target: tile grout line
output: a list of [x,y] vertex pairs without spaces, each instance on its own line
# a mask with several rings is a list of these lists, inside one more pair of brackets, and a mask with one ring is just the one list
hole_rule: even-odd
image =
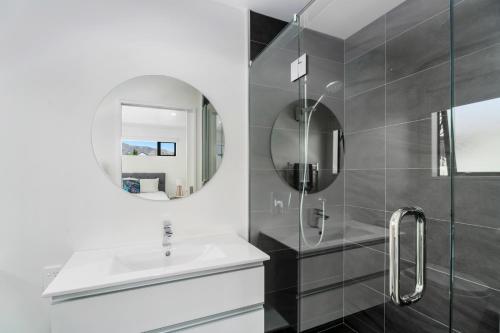
[[[383,42],[375,46],[355,57],[346,62],[346,65],[358,59],[372,51],[377,48],[401,36],[406,33],[407,33],[423,24],[444,13],[450,9],[446,8],[439,12],[434,14],[431,16],[421,21],[402,31],[396,34],[390,38],[387,38],[387,13],[383,15],[385,16],[384,20],[385,22],[384,29],[384,33],[385,37]],[[455,7],[459,5],[464,1],[462,0],[455,4]],[[375,19],[372,23],[376,21]],[[384,46],[387,47],[387,45]]]
[[[392,38],[386,39],[387,41],[388,42],[392,41],[395,39],[417,28],[425,23],[430,21],[435,18],[449,11],[449,8],[446,8],[421,21],[406,29],[401,32],[398,33],[393,36],[390,37]],[[387,38],[387,34],[386,37]]]
[[[285,88],[277,85],[271,86],[273,85],[264,84],[260,83],[250,82],[249,85],[257,86],[263,88],[278,90],[292,94],[296,95],[296,89],[290,88]],[[343,99],[338,97],[333,96],[329,94],[326,94],[324,98],[336,100],[343,103]],[[317,97],[321,96],[321,92],[317,92],[313,91],[309,94],[312,97]]]
[[351,95],[346,95],[345,98],[346,101],[360,96],[364,94],[366,94],[380,88],[384,87],[386,84],[384,83],[371,88],[369,88],[358,93]]
[[346,135],[358,134],[359,133],[374,131],[380,129],[387,127],[394,127],[406,125],[415,123],[420,122],[428,121],[432,119],[430,117],[426,117],[424,118],[417,119],[415,120],[411,120],[404,122],[388,124],[384,125],[386,126],[381,126],[365,129],[358,130],[356,131],[346,132]]
[[411,307],[407,307],[411,310],[437,323],[445,327],[449,328],[449,326],[434,318],[415,309]]

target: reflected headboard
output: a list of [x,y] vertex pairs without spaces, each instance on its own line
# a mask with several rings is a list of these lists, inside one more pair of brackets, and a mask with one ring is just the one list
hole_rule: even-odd
[[167,192],[165,190],[165,186],[166,174],[164,173],[122,173],[122,179],[125,178],[149,179],[151,179],[159,178],[159,187],[158,185],[159,191]]

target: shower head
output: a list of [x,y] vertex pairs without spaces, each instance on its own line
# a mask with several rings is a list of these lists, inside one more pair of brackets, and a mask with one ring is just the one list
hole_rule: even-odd
[[321,102],[327,93],[328,94],[334,94],[338,92],[342,89],[343,85],[342,81],[332,81],[327,84],[324,89],[325,92],[323,93],[310,110],[311,112],[315,111],[317,107]]
[[340,81],[331,81],[333,82],[329,82],[325,87],[325,92],[331,94],[337,93],[338,92],[342,89],[343,85],[344,84]]

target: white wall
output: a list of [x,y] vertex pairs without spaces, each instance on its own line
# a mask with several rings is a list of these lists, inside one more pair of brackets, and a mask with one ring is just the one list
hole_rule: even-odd
[[[41,268],[47,264],[64,263],[74,250],[104,247],[143,241],[160,241],[160,220],[166,216],[171,217],[176,233],[199,232],[203,228],[214,229],[216,224],[247,236],[247,13],[206,0],[74,0],[0,0],[0,83],[2,156],[8,156],[8,163],[3,157],[0,165],[2,189],[0,196],[0,332],[49,332],[47,301],[39,299],[42,289]],[[225,158],[219,171],[203,190],[186,199],[163,203],[147,201],[132,197],[113,186],[95,161],[90,140],[93,115],[102,98],[114,87],[128,79],[147,74],[169,75],[187,81],[205,94],[215,106],[222,118],[227,141]]]

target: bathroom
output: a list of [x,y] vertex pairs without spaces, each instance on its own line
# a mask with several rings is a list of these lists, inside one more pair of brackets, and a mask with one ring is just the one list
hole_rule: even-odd
[[0,7],[1,98],[5,120],[0,123],[0,134],[6,142],[1,168],[5,190],[0,192],[0,333],[111,332],[255,333],[374,332],[408,333],[433,332],[483,333],[500,332],[500,157],[500,1],[494,0],[234,0],[60,1],[2,0]]

